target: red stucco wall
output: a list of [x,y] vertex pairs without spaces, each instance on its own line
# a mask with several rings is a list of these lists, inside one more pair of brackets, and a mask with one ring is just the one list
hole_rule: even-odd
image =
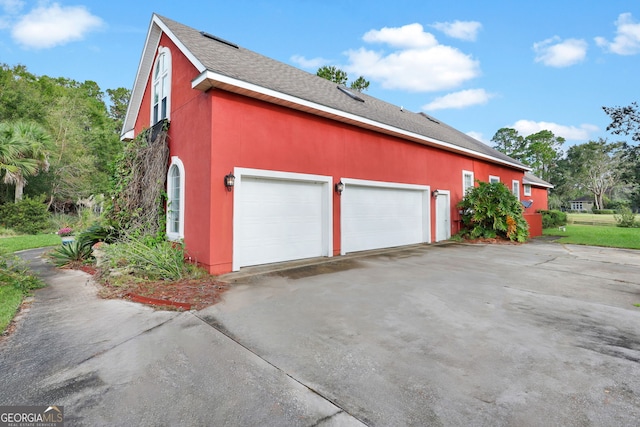
[[[498,176],[508,187],[513,179],[522,180],[523,173],[517,170],[366,130],[216,89],[203,92],[191,88],[191,82],[199,73],[167,37],[163,35],[160,45],[170,47],[172,54],[172,92],[169,135],[171,156],[179,156],[185,167],[185,245],[190,256],[214,274],[229,272],[232,268],[233,228],[233,192],[226,192],[222,178],[236,167],[265,169],[332,176],[335,183],[342,178],[350,178],[427,185],[433,189],[450,190],[452,235],[456,233],[459,215],[455,205],[462,197],[462,170],[473,171],[475,179],[488,181],[490,175]],[[333,193],[333,253],[340,254],[340,197]],[[135,127],[136,134],[149,125],[150,84],[149,80]],[[431,235],[435,236],[435,201],[431,199]]]

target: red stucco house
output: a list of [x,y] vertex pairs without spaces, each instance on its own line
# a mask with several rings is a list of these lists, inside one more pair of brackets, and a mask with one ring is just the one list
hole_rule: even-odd
[[[426,114],[411,112],[362,93],[354,92],[316,76],[155,14],[151,21],[123,129],[123,139],[129,139],[162,120],[170,121],[169,142],[171,160],[167,176],[167,234],[170,239],[183,240],[190,257],[216,275],[248,266],[313,257],[332,256],[371,249],[441,241],[457,232],[458,214],[455,205],[475,180],[499,180],[520,194],[528,167]],[[233,186],[227,186],[226,177],[234,176]],[[533,196],[542,208],[546,200]]]

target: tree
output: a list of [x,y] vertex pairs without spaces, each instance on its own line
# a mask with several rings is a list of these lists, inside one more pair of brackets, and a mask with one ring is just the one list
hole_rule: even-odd
[[500,128],[494,135],[491,140],[494,144],[493,148],[504,153],[509,156],[517,160],[523,161],[526,149],[524,138],[520,135],[516,129],[510,128]]
[[40,171],[48,169],[48,151],[50,147],[50,138],[47,132],[39,125],[33,122],[17,121],[18,122],[0,123],[0,173],[4,173],[3,181],[7,184],[15,185],[15,193],[14,202],[21,201],[27,177],[35,175]]
[[570,175],[570,182],[577,188],[583,191],[587,191],[593,194],[596,209],[603,209],[604,205],[603,201],[604,195],[608,192],[620,181],[621,173],[620,165],[623,153],[623,143],[609,143],[601,138],[597,141],[590,141],[584,144],[576,145],[569,148],[566,158],[567,168]]
[[123,87],[115,89],[107,89],[106,91],[112,104],[109,107],[109,116],[116,121],[116,125],[118,132],[120,132],[125,118],[131,93],[130,89],[122,88]]
[[620,107],[602,107],[606,114],[611,118],[612,122],[607,126],[606,130],[617,135],[631,135],[633,141],[640,141],[640,108],[636,102],[629,104],[631,105]]
[[562,155],[562,145],[565,141],[563,137],[555,136],[550,130],[544,130],[530,135],[525,138],[526,148],[525,158],[524,162],[532,168],[533,174],[545,180],[549,180],[551,172]]
[[[346,72],[334,66],[323,66],[317,70],[316,75],[323,78],[334,82],[340,85],[347,85],[348,80],[348,76]],[[357,79],[350,84],[350,88],[359,92],[362,92],[368,89],[370,82],[365,80],[363,76],[359,76]]]
[[495,144],[493,148],[504,153],[526,165],[531,167],[534,174],[545,180],[550,180],[552,170],[562,156],[561,146],[565,142],[564,138],[556,136],[549,130],[544,130],[526,137],[522,137],[517,130],[510,128],[501,128],[496,133],[491,140]]

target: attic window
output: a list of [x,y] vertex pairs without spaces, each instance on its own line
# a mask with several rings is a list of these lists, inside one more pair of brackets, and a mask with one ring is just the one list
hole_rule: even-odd
[[353,99],[358,101],[361,102],[366,102],[362,98],[356,95],[344,87],[342,86],[337,86],[337,89],[344,93]]
[[227,45],[234,48],[239,49],[239,46],[233,43],[218,37],[206,32],[202,31],[199,33],[203,36],[216,41]]
[[430,121],[436,124],[440,124],[440,122],[431,117],[426,114],[422,112],[418,113]]

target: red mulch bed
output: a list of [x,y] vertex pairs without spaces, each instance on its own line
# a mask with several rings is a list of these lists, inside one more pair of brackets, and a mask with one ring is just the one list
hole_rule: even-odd
[[114,286],[107,282],[97,284],[101,287],[99,295],[104,298],[121,298],[153,306],[157,308],[171,310],[187,310],[192,309],[199,310],[214,304],[220,300],[221,296],[228,288],[228,284],[217,281],[213,278],[209,278],[173,281],[161,281],[132,283],[122,286]]
[[106,299],[116,298],[129,300],[149,305],[159,309],[174,310],[188,310],[192,309],[199,310],[214,304],[220,300],[221,296],[228,288],[228,284],[216,280],[213,276],[196,279],[187,279],[176,281],[140,281],[136,282],[132,280],[128,283],[115,286],[107,280],[101,280],[98,274],[99,272],[94,266],[79,264],[69,266],[69,268],[78,269],[92,275],[97,275],[95,281],[99,288],[99,296]]

